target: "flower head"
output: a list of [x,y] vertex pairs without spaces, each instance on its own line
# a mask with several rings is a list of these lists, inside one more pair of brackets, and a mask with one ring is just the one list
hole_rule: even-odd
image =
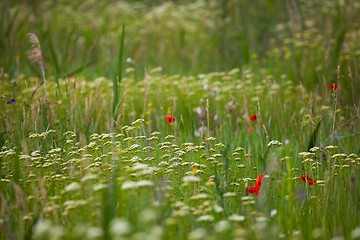
[[263,174],[259,174],[256,181],[255,185],[261,187],[262,183],[262,180],[264,176]]
[[32,64],[37,63],[39,64],[42,71],[44,71],[44,67],[45,63],[43,57],[41,48],[39,40],[35,33],[28,33],[28,38],[31,45],[31,49],[28,52],[28,57],[31,63]]
[[249,194],[255,194],[253,195],[258,196],[260,188],[259,186],[255,185],[256,186],[250,187],[248,188],[247,191]]
[[300,178],[302,181],[307,183],[309,187],[310,186],[311,186],[315,184],[316,182],[316,180],[311,178],[309,174],[305,174],[307,175],[302,175]]
[[253,122],[254,121],[256,121],[257,117],[257,116],[258,115],[254,114],[249,116],[249,120]]
[[249,187],[247,190],[248,193],[251,194],[255,194],[253,195],[258,196],[260,188],[262,184],[262,179],[264,176],[263,174],[259,174],[255,183],[255,186]]
[[167,120],[169,125],[173,125],[174,124],[176,119],[174,119],[176,118],[171,115],[166,115],[166,120]]
[[11,104],[16,103],[16,101],[13,97],[11,100],[7,101],[6,105],[7,104]]
[[232,112],[235,108],[235,104],[234,101],[231,101],[226,104],[226,109],[228,112]]
[[328,86],[328,89],[332,90],[336,90],[338,88],[338,84],[334,83],[330,84],[328,84],[327,88]]

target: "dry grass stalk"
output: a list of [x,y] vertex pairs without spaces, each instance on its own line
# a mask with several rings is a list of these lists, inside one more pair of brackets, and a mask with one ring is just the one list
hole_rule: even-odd
[[43,57],[41,48],[39,40],[35,33],[28,33],[28,39],[31,46],[30,50],[27,52],[28,56],[29,61],[30,59],[31,64],[39,64],[41,70],[42,76],[42,81],[39,85],[34,91],[32,95],[32,97],[34,96],[39,87],[43,85],[44,83],[45,99],[47,99],[46,83],[45,72],[45,63]]

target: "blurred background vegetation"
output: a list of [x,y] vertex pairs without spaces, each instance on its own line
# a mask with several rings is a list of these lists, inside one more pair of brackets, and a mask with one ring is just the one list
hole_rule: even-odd
[[81,75],[90,80],[98,76],[112,77],[116,71],[116,57],[119,49],[122,24],[126,26],[125,48],[126,68],[132,68],[136,79],[143,79],[144,72],[152,68],[160,66],[165,74],[180,74],[187,75],[247,68],[256,73],[265,69],[277,79],[284,75],[292,81],[303,84],[309,89],[325,88],[328,83],[340,82],[341,91],[346,91],[341,100],[351,106],[359,103],[357,92],[360,92],[359,68],[360,48],[360,2],[355,0],[251,0],[221,0],[175,1],[153,0],[106,1],[86,0],[3,0],[0,4],[1,11],[0,22],[0,79],[10,81],[22,74],[29,76],[40,73],[27,59],[28,42],[26,33],[34,32],[40,39],[46,64],[46,74],[60,79],[72,75]]

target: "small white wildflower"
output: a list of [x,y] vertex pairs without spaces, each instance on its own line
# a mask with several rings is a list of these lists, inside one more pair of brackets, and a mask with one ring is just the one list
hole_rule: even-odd
[[272,209],[270,212],[270,216],[273,217],[277,214],[277,209]]
[[65,192],[70,192],[78,190],[81,188],[80,184],[76,182],[74,182],[70,184],[65,187]]
[[34,228],[34,234],[35,238],[40,239],[55,239],[53,240],[61,239],[64,233],[64,230],[62,226],[58,225],[54,225],[48,220],[41,220],[39,221],[38,221]]
[[51,226],[51,222],[49,220],[45,219],[46,220],[41,220],[37,222],[34,228],[34,232],[35,236],[42,236],[48,232],[49,230],[50,232]]
[[206,83],[203,85],[203,89],[207,91],[208,90],[210,90],[210,86]]
[[124,190],[129,189],[136,189],[137,187],[137,182],[131,181],[125,181],[122,185],[122,187],[120,187]]
[[308,151],[312,152],[316,152],[320,150],[320,148],[316,146],[313,147]]
[[143,223],[149,223],[155,221],[157,217],[156,211],[154,211],[154,210],[150,208],[145,208],[147,209],[142,210],[140,214],[140,218]]
[[121,133],[119,133],[114,136],[117,138],[121,138],[125,137],[125,134]]
[[142,187],[153,186],[154,184],[152,181],[148,180],[141,180],[137,182],[138,187]]
[[152,186],[155,184],[151,181],[147,180],[140,180],[142,181],[135,182],[131,181],[127,181],[123,183],[121,188],[124,190],[129,189],[136,189],[140,187]]
[[154,173],[155,170],[156,172],[157,168],[153,167],[150,167],[148,168],[135,173],[134,175],[137,176],[150,175]]
[[205,229],[201,228],[196,228],[196,229],[190,232],[188,238],[191,240],[195,240],[206,239],[207,233],[207,231]]
[[145,123],[145,120],[140,118],[141,119],[138,119],[131,123],[131,125],[134,125],[132,126],[137,125],[141,125],[144,121]]
[[156,131],[153,132],[149,135],[154,136],[159,136],[160,134],[160,132]]
[[130,151],[139,150],[140,146],[139,144],[135,144],[131,145],[128,149]]
[[152,74],[161,73],[162,71],[162,67],[158,67],[150,69],[149,73]]
[[241,152],[244,151],[244,148],[240,147],[238,147],[233,151],[237,152]]
[[230,221],[241,222],[245,220],[245,216],[234,214],[228,217],[229,222]]
[[98,146],[96,142],[93,141],[91,142],[87,145],[87,147],[92,149],[97,147]]
[[262,217],[258,217],[254,220],[256,220],[256,222],[265,222],[269,220],[268,218],[261,216]]
[[137,171],[147,169],[149,166],[147,164],[137,163],[136,163],[128,170],[133,171]]
[[90,140],[93,141],[98,139],[100,135],[98,133],[94,133],[90,136]]
[[133,126],[128,126],[125,131],[128,132],[136,130],[137,129]]
[[175,136],[173,135],[167,135],[165,138],[166,141],[170,141],[175,139]]
[[190,200],[192,200],[205,199],[209,198],[208,194],[202,193],[194,195],[191,197],[190,196]]
[[201,178],[200,180],[200,177],[196,176],[192,176],[191,175],[183,177],[183,181],[184,183],[189,182],[200,182]]
[[210,215],[204,215],[200,216],[198,219],[197,217],[197,222],[213,222],[214,220],[214,216]]
[[175,155],[178,157],[180,157],[186,154],[186,152],[181,150],[179,150],[175,152]]
[[224,220],[220,221],[216,223],[214,228],[217,233],[220,233],[225,231],[229,229],[230,227],[230,223],[228,221]]
[[338,149],[338,147],[337,146],[329,145],[330,146],[327,146],[326,145],[325,150],[330,151],[332,151]]
[[31,160],[31,157],[28,155],[19,155],[19,159],[22,160]]
[[110,223],[110,230],[109,228],[110,233],[114,238],[123,236],[130,233],[131,231],[131,224],[125,220],[123,219],[118,218],[114,218]]
[[216,141],[216,138],[214,137],[210,137],[205,140],[208,142]]
[[203,109],[201,107],[197,107],[196,106],[195,111],[198,116],[202,116],[203,114]]
[[103,236],[103,232],[101,228],[97,227],[89,227],[91,228],[87,228],[86,234],[86,238],[88,239],[92,239],[96,238],[96,239],[104,237]]
[[214,211],[218,213],[219,213],[223,212],[223,208],[216,204],[213,206]]
[[142,150],[146,152],[150,152],[156,150],[154,147],[149,146],[145,146]]
[[352,159],[356,159],[357,157],[357,155],[353,153],[352,153],[348,155],[347,158]]
[[315,153],[305,152],[300,152],[299,154],[298,152],[298,157],[301,157],[305,159],[306,158],[310,158],[315,156]]
[[236,193],[234,192],[227,192],[223,194],[223,197],[227,198],[236,197]]
[[128,137],[122,140],[125,142],[134,142],[135,141],[134,137]]
[[214,147],[219,149],[224,148],[225,148],[225,145],[222,143],[217,143],[217,145],[216,143]]
[[47,134],[56,133],[56,130],[52,129],[51,129],[46,132]]
[[12,149],[10,149],[6,151],[3,153],[7,156],[15,156],[16,154],[16,152]]
[[102,140],[106,140],[111,138],[113,135],[114,134],[104,133],[100,135],[100,139]]
[[39,134],[35,133],[31,134],[29,136],[30,139],[39,137]]
[[61,148],[54,148],[56,149],[52,149],[48,151],[48,154],[60,153],[62,150]]
[[339,154],[335,154],[330,157],[333,159],[337,159],[341,160],[346,158],[348,156],[346,154],[340,153]]
[[89,180],[94,180],[98,179],[98,175],[92,174],[88,174],[90,175],[85,175],[81,180],[81,182],[85,182]]
[[101,184],[97,184],[93,186],[93,190],[95,191],[99,191],[107,188],[108,186],[109,185],[105,184],[99,183]]
[[195,130],[194,135],[197,137],[201,137],[206,136],[204,135],[208,132],[208,128],[206,126],[203,126],[199,127],[199,129]]
[[280,146],[283,144],[279,141],[277,140],[274,140],[270,141],[267,145],[267,147],[273,147]]

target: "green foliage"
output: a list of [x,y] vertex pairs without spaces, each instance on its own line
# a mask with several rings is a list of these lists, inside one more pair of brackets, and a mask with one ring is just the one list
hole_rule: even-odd
[[119,87],[118,87],[121,83],[122,79],[123,65],[124,52],[125,32],[125,25],[123,25],[122,30],[120,41],[120,45],[119,47],[117,63],[116,74],[113,78],[113,92],[114,96],[113,103],[113,115],[115,120],[116,120],[117,114],[117,110],[119,106],[120,102],[119,101],[119,90],[118,92]]
[[316,126],[316,127],[313,132],[311,136],[308,144],[307,151],[310,151],[310,149],[316,146],[317,134],[318,136],[319,129],[321,122],[322,121],[319,121]]
[[[255,0],[251,2],[231,0],[219,1],[8,1],[1,1],[0,31],[0,239],[305,239],[360,238],[359,133],[359,40],[359,5],[356,1],[318,0],[265,1]],[[37,57],[42,72],[27,59],[28,46],[27,32],[35,32],[40,41],[43,59]],[[32,94],[41,81],[45,80],[45,64],[47,76],[43,91]],[[260,186],[257,178],[259,174],[264,174]]]
[[[1,165],[2,208],[6,211],[2,217],[7,236],[43,238],[100,238],[111,239],[122,237],[130,239],[147,236],[152,238],[181,239],[193,238],[197,236],[221,238],[225,235],[230,239],[240,236],[271,236],[276,237],[297,235],[302,238],[317,237],[330,238],[337,235],[350,236],[348,232],[356,232],[360,222],[359,215],[349,214],[349,221],[344,222],[340,209],[351,212],[358,211],[359,187],[355,176],[359,173],[359,158],[356,154],[359,126],[355,109],[342,109],[336,98],[327,96],[332,91],[326,88],[315,97],[302,86],[283,80],[276,82],[271,75],[262,76],[248,69],[204,74],[197,76],[168,76],[161,74],[159,68],[148,71],[145,81],[136,81],[125,74],[119,89],[123,94],[118,117],[114,128],[112,110],[113,88],[111,80],[99,78],[92,81],[76,78],[59,81],[62,95],[57,95],[56,81],[50,81],[48,85],[48,116],[44,117],[44,104],[35,98],[31,103],[33,88],[21,83],[17,85],[16,103],[8,105],[2,100],[2,131],[7,133],[0,153]],[[244,196],[247,188],[251,186],[259,173],[266,174],[258,196]],[[318,181],[314,186],[305,186],[299,177],[306,173]],[[175,123],[169,125],[165,118],[168,113],[175,117]],[[11,184],[16,183],[18,196],[10,195]],[[9,92],[15,86],[6,84],[1,87]],[[306,141],[310,152],[300,152]],[[327,146],[330,137],[337,146]],[[17,219],[26,219],[23,225],[17,225]],[[255,82],[257,78],[267,79],[261,83]],[[327,119],[320,129],[321,119]],[[27,84],[37,79],[26,79]],[[256,120],[249,118],[254,112]],[[314,132],[309,139],[308,132]],[[340,132],[344,137],[337,137]]]

